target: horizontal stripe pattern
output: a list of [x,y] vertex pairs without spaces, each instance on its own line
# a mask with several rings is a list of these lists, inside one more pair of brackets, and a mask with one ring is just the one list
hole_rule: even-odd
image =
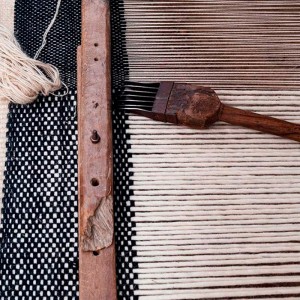
[[[137,116],[132,115],[127,122],[130,139],[131,186],[133,206],[131,210],[134,215],[134,250],[138,252],[134,260],[139,266],[134,271],[137,276],[135,282],[140,288],[134,293],[141,299],[228,299],[229,297],[263,299],[281,298],[292,299],[295,294],[300,295],[300,281],[298,277],[300,266],[300,229],[299,224],[300,210],[299,191],[300,193],[299,143],[223,123],[216,124],[213,128],[201,131],[157,122]],[[274,116],[273,105],[283,118],[289,121],[300,122],[300,115],[295,106],[299,98],[298,92],[283,93],[274,90],[269,93],[258,91],[243,91],[242,95],[230,90],[216,90],[223,102],[245,109],[252,109],[253,104],[257,112]],[[294,110],[295,117],[285,113]]]
[[[298,299],[300,295],[300,282],[299,277],[300,263],[299,194],[300,190],[299,143],[223,123],[219,123],[207,130],[200,131],[157,122],[133,115],[127,121],[130,150],[130,197],[134,236],[132,237],[133,249],[138,254],[133,258],[136,264],[134,282],[138,287],[134,294],[140,299],[181,299]],[[151,81],[170,80],[194,83],[213,87],[224,103],[293,122],[300,122],[299,93],[300,24],[299,17],[300,1],[288,1],[270,0],[252,1],[230,0],[226,1],[188,0],[124,0],[122,26],[127,56],[125,61],[129,66],[129,81]]]

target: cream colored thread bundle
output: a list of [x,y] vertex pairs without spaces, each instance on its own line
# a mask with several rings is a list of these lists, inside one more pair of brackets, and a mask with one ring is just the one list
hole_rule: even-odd
[[58,69],[53,65],[44,63],[29,57],[24,53],[23,53],[19,44],[11,32],[7,28],[0,24],[0,99],[6,99],[15,103],[22,104],[32,103],[40,93],[46,96],[55,91],[61,88],[61,83]]

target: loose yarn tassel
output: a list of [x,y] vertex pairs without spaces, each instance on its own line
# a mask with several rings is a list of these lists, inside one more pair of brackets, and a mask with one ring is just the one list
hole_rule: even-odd
[[47,64],[29,57],[24,53],[23,53],[19,44],[11,32],[7,28],[0,24],[0,99],[5,99],[18,104],[27,104],[33,102],[40,93],[46,96],[55,91],[61,88],[62,84],[60,80],[59,72],[57,68],[51,64]]

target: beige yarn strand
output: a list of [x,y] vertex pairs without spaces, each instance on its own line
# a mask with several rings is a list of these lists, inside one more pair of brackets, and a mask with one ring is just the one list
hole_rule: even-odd
[[61,0],[58,0],[55,13],[50,23],[43,36],[43,40],[41,45],[39,49],[37,51],[34,57],[34,59],[37,59],[39,56],[41,52],[47,43],[47,38],[48,34],[53,26],[59,13],[59,11],[61,4]]
[[7,28],[0,24],[0,98],[6,99],[15,103],[22,104],[32,103],[40,93],[46,96],[55,91],[61,88],[62,84],[60,80],[59,72],[57,68],[51,64],[47,64],[29,57],[22,51],[19,44],[12,33]]

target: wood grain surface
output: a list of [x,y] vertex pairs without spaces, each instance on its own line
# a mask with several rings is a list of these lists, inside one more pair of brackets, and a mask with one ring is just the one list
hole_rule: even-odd
[[244,110],[239,109],[234,107],[222,104],[221,112],[219,115],[219,120],[231,124],[249,128],[259,131],[268,133],[272,134],[293,140],[300,142],[300,125],[271,117],[266,116],[252,112]]
[[[82,4],[82,42],[78,56],[78,80],[79,92],[78,115],[79,147],[79,245],[79,262],[80,300],[116,299],[115,249],[114,243],[113,220],[113,201],[112,194],[113,190],[112,163],[112,136],[111,113],[110,107],[111,99],[110,64],[110,25],[109,2],[84,0]],[[99,141],[90,138],[95,134],[100,137]]]

